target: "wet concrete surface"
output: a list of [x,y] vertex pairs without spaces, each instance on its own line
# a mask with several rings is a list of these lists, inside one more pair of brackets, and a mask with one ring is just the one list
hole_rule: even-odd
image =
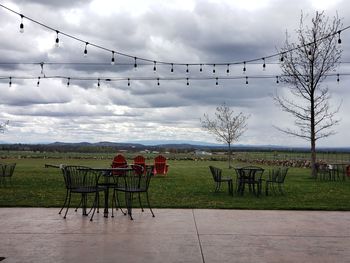
[[0,257],[6,257],[0,263],[17,262],[208,262],[346,262],[350,262],[350,212],[298,211],[234,210],[184,209],[155,209],[155,219],[146,209],[143,213],[137,209],[133,210],[134,221],[118,212],[114,218],[104,218],[102,213],[96,214],[92,222],[78,211],[70,210],[66,220],[58,214],[59,208],[0,208]]

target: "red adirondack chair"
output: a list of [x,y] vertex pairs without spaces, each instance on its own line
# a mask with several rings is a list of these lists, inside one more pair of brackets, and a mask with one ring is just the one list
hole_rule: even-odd
[[[111,165],[112,168],[126,168],[128,166],[127,163],[126,159],[125,158],[122,154],[119,154],[115,156]],[[121,175],[122,173],[118,171],[113,171],[113,174],[116,175]]]
[[168,171],[168,167],[169,167],[166,163],[166,158],[164,156],[160,155],[154,159],[154,174],[157,175],[166,175]]
[[143,174],[147,173],[146,172],[146,168],[145,159],[143,156],[139,155],[135,157],[134,158],[134,165],[138,165],[142,167],[143,169]]

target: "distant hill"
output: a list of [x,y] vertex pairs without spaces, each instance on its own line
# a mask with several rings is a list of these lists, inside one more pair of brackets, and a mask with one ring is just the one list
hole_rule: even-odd
[[[141,151],[145,150],[156,151],[166,151],[177,150],[181,151],[196,150],[204,150],[208,151],[213,150],[222,151],[227,149],[226,145],[192,141],[144,141],[120,143],[104,141],[102,142],[92,143],[86,142],[72,143],[60,142],[36,144],[0,144],[0,149],[5,150],[17,150],[21,151],[25,150],[34,151],[47,151],[70,152],[111,152],[124,150],[125,151]],[[285,151],[306,152],[310,151],[308,147],[297,147],[269,145],[236,145],[232,146],[232,151]],[[317,149],[320,152],[350,152],[350,147],[321,147]]]

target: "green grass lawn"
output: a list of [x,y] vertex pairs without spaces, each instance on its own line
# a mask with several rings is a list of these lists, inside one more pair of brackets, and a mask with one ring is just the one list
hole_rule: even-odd
[[[227,169],[227,162],[213,161],[175,161],[169,161],[169,174],[165,177],[154,177],[151,182],[150,189],[150,198],[152,206],[156,208],[212,208],[235,209],[288,209],[311,210],[350,210],[350,180],[332,182],[326,181],[316,181],[309,178],[310,170],[301,168],[290,168],[285,183],[286,195],[263,195],[258,198],[246,191],[244,196],[230,196],[227,192],[227,186],[223,185],[221,193],[214,193],[214,184],[208,166],[213,165],[224,169],[224,175],[230,175],[235,179],[235,173],[233,169]],[[52,168],[44,168],[44,163],[59,164],[76,164],[94,167],[109,167],[111,160],[82,159],[69,160],[61,159],[18,159],[14,160],[4,160],[0,162],[16,162],[17,164],[12,182],[14,185],[0,188],[0,207],[61,207],[65,194],[65,188],[60,170]],[[269,168],[264,166],[266,175]]]

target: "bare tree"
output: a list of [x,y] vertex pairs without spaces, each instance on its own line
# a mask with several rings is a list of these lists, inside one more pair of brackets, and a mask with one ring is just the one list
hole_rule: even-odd
[[215,117],[214,119],[211,119],[208,114],[204,114],[203,119],[200,120],[203,128],[207,130],[214,135],[219,142],[227,143],[228,147],[228,156],[229,168],[231,168],[231,155],[232,157],[231,147],[232,143],[238,140],[241,135],[246,131],[247,127],[246,121],[249,117],[244,115],[242,112],[237,115],[235,115],[233,110],[229,109],[231,108],[224,103],[216,108]]
[[7,120],[6,122],[2,123],[0,123],[0,133],[3,133],[4,132],[7,125],[8,125],[9,121]]
[[280,80],[288,85],[289,90],[292,95],[287,98],[276,94],[274,99],[283,111],[290,113],[295,119],[295,126],[293,129],[287,128],[277,128],[288,134],[296,136],[310,141],[312,177],[316,177],[316,141],[336,133],[332,128],[340,121],[334,118],[340,107],[332,110],[329,103],[330,97],[328,88],[321,85],[328,75],[338,66],[342,51],[340,45],[340,36],[341,20],[337,17],[330,19],[325,16],[324,12],[316,12],[316,16],[312,18],[311,28],[304,24],[304,18],[301,14],[300,25],[297,31],[298,39],[298,44],[289,43],[287,35],[285,44],[281,51],[282,55],[281,62],[282,75]]

